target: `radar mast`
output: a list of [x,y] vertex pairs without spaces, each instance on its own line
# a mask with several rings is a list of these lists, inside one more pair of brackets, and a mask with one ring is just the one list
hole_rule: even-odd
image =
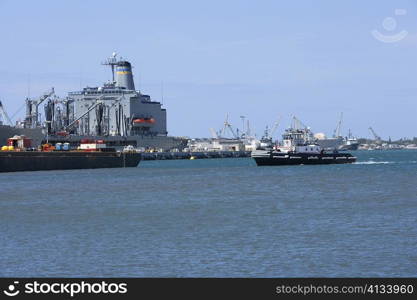
[[111,67],[112,73],[112,81],[114,84],[115,80],[115,77],[114,68],[118,63],[117,57],[116,59],[117,53],[115,52],[113,52],[111,57],[107,58],[108,59],[101,64],[103,65],[107,65]]

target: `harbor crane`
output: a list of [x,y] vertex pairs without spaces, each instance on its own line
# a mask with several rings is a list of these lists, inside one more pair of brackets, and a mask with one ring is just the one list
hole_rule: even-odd
[[272,129],[270,134],[272,138],[272,135],[273,137],[277,129],[278,128],[282,118],[282,116],[279,116],[274,125]]
[[232,137],[237,139],[238,137],[237,135],[234,131],[231,125],[228,121],[228,114],[226,114],[226,119],[225,119],[223,128],[220,135],[222,137],[224,137],[226,133],[226,130],[229,130],[230,134],[231,132]]
[[249,120],[247,120],[246,133],[246,137],[251,137],[251,131],[252,131],[251,129]]
[[369,129],[374,137],[375,141],[375,143],[380,144],[381,144],[382,140],[380,136],[376,134],[376,133],[371,126],[370,128],[369,126]]
[[298,130],[307,129],[308,129],[310,128],[303,123],[295,116],[293,116],[292,121],[291,128]]
[[343,118],[343,111],[340,115],[340,118],[336,127],[333,134],[333,137],[336,138],[341,136],[341,129]]
[[212,136],[212,138],[217,139],[219,138],[217,133],[214,128],[210,128],[210,132]]
[[242,139],[245,135],[245,119],[246,117],[242,115],[241,117],[240,115],[240,117],[242,121]]
[[266,128],[264,132],[264,136],[267,138],[273,138],[274,135],[280,123],[282,117],[280,115],[274,124],[271,130],[267,125]]

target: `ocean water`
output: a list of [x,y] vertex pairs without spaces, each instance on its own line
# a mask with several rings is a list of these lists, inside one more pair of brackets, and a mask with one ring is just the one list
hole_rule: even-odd
[[21,277],[41,276],[190,277],[262,277],[339,276],[356,277],[417,276],[417,150],[396,151],[357,151],[358,163],[348,165],[256,167],[251,158],[162,161],[143,161],[138,168],[0,173],[0,276]]

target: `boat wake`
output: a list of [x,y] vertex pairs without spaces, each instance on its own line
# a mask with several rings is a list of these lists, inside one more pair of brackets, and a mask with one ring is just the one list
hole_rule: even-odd
[[361,162],[354,162],[353,164],[365,165],[378,164],[392,164],[396,162],[388,161],[363,161]]

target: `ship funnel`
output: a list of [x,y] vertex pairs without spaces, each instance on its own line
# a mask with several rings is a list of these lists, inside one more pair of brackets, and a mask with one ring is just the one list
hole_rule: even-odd
[[135,88],[133,78],[132,69],[131,64],[127,61],[118,61],[116,67],[116,76],[117,74],[116,81],[116,86],[120,87],[124,87],[129,90],[135,90]]

